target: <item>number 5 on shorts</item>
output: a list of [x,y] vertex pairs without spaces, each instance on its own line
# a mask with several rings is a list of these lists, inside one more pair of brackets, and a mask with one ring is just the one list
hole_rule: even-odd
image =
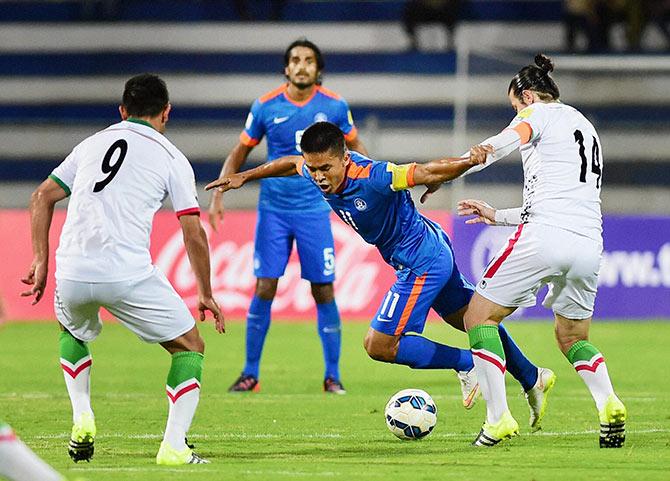
[[323,252],[324,260],[324,268],[323,275],[328,276],[334,274],[335,270],[335,261],[334,248],[330,247],[328,248],[324,248]]

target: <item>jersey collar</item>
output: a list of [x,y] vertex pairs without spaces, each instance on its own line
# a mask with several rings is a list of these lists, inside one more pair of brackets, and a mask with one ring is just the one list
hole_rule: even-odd
[[141,119],[130,117],[125,120],[128,122],[134,123],[147,126],[155,130],[155,128],[147,121]]
[[285,99],[294,105],[300,107],[302,107],[309,103],[316,95],[320,91],[319,85],[315,85],[312,94],[308,98],[301,102],[296,101],[290,98],[288,94],[288,83],[285,83],[283,94]]

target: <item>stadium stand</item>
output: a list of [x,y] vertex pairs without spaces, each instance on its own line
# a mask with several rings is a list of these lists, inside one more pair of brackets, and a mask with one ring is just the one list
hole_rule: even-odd
[[[670,57],[661,53],[634,55],[615,53],[586,56],[562,55],[561,1],[467,1],[456,36],[457,51],[441,51],[442,33],[439,28],[423,27],[426,50],[412,53],[399,20],[404,1],[288,1],[282,17],[288,22],[236,22],[237,15],[230,2],[199,1],[161,2],[118,2],[114,22],[82,22],[82,1],[0,2],[0,205],[18,207],[27,204],[26,188],[45,177],[80,139],[118,119],[116,107],[124,79],[143,70],[159,73],[169,82],[174,110],[167,135],[191,158],[200,183],[217,176],[221,159],[235,143],[252,99],[281,83],[283,47],[296,37],[307,36],[321,46],[326,56],[325,85],[343,94],[349,101],[365,142],[376,157],[401,162],[429,159],[462,152],[468,145],[496,132],[512,118],[505,93],[510,77],[540,49],[554,56],[563,97],[591,118],[601,134],[606,162],[604,204],[608,210],[650,211],[670,213],[670,135],[670,104],[666,95],[670,72]],[[483,182],[496,187],[504,204],[519,198],[522,171],[515,157],[479,175],[468,178],[459,195]],[[268,2],[249,2],[255,19],[268,18]],[[664,45],[658,32],[650,31],[645,44],[658,50]],[[264,159],[263,145],[251,156],[254,162]],[[254,196],[245,196],[240,206],[253,207]],[[640,186],[648,187],[646,199],[639,199]]]

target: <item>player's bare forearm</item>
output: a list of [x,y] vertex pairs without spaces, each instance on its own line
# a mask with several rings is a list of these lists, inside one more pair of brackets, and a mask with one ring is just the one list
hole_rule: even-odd
[[465,158],[447,158],[433,161],[423,164],[418,164],[415,170],[413,179],[415,185],[431,185],[438,184],[452,180],[460,176],[468,170],[479,163],[478,159]]
[[285,156],[247,171],[222,177],[212,182],[205,187],[206,191],[216,188],[221,192],[239,188],[249,181],[272,177],[280,177],[294,175],[298,174],[297,163],[301,160],[301,156]]
[[31,196],[29,211],[31,216],[31,233],[34,258],[39,260],[48,261],[49,249],[49,232],[55,204],[67,196],[63,188],[51,179],[47,179],[35,190]]
[[29,208],[31,217],[31,236],[33,251],[33,260],[28,272],[20,281],[32,287],[20,294],[25,297],[34,296],[33,305],[37,303],[43,296],[47,280],[49,253],[49,233],[55,204],[67,196],[66,192],[53,180],[47,179],[33,192]]
[[348,149],[359,153],[367,157],[369,154],[366,148],[363,143],[358,136],[350,141],[345,141]]
[[227,176],[237,173],[244,164],[253,148],[240,143],[238,143],[232,150],[224,162],[221,170],[220,177]]
[[[237,173],[245,162],[249,154],[253,148],[239,142],[232,150],[226,159],[222,167],[221,172],[219,177],[225,177]],[[217,232],[219,223],[223,218],[224,212],[224,208],[222,200],[222,193],[215,190],[211,196],[208,211],[208,217],[210,224],[215,232]]]
[[195,275],[198,294],[198,308],[200,320],[204,321],[206,317],[206,311],[210,311],[214,317],[216,329],[219,333],[225,333],[225,324],[224,317],[216,301],[213,297],[210,276],[211,276],[210,265],[209,248],[206,234],[203,228],[198,215],[184,215],[180,217],[180,223],[182,228],[185,247],[189,260],[190,264]]
[[195,275],[199,297],[211,297],[212,293],[210,277],[210,264],[209,249],[206,234],[201,224],[199,216],[195,215],[184,215],[179,218],[182,229],[185,248],[193,271]]

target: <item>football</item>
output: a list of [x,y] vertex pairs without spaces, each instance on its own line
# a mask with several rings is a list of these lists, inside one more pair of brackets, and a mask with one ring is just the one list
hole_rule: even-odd
[[429,394],[422,390],[418,389],[406,389],[397,393],[391,397],[386,406],[385,413],[386,425],[393,434],[399,438],[405,440],[413,440],[422,438],[428,435],[433,429],[437,421],[437,408],[435,403]]

